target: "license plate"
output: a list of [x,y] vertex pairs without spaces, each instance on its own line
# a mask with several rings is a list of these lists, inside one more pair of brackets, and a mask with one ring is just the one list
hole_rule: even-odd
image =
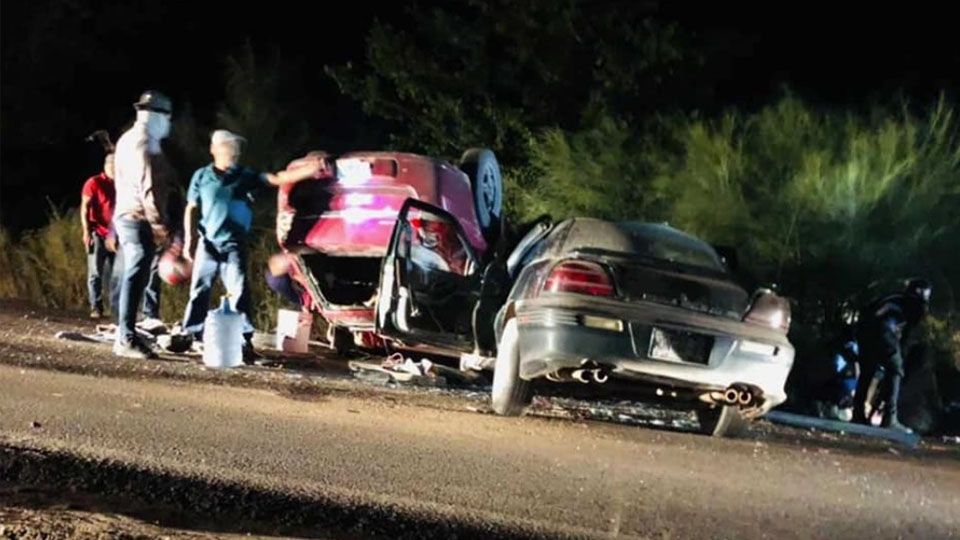
[[667,361],[708,365],[714,342],[714,337],[686,331],[652,328],[648,357],[652,359]]

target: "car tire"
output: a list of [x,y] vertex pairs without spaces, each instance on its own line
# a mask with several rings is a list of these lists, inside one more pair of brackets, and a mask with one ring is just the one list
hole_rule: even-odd
[[747,422],[740,413],[737,407],[733,406],[717,406],[715,407],[705,407],[696,409],[696,414],[699,424],[699,429],[700,433],[717,437],[734,437],[741,434],[745,431]]
[[491,393],[491,404],[495,413],[504,416],[516,416],[521,414],[532,398],[532,387],[530,382],[520,379],[519,374],[520,359],[519,346],[519,335],[516,319],[511,319],[506,324],[502,333],[498,346]]
[[469,177],[478,223],[485,240],[492,244],[498,239],[502,229],[503,184],[499,164],[493,151],[485,148],[473,148],[468,150],[462,155],[459,168]]

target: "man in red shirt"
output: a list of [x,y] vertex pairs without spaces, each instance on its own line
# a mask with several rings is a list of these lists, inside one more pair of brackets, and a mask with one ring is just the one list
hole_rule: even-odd
[[117,310],[119,274],[114,272],[116,262],[117,242],[112,223],[115,200],[114,171],[114,154],[106,155],[103,172],[87,179],[83,186],[81,197],[81,207],[80,211],[83,235],[83,241],[88,260],[88,288],[91,311],[91,318],[98,319],[103,316],[102,285],[104,275],[110,282],[111,307],[113,311]]

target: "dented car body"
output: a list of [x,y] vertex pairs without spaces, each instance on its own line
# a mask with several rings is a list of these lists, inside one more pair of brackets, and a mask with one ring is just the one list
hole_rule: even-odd
[[[404,202],[409,199],[424,201],[443,209],[455,217],[473,252],[487,253],[489,242],[499,234],[501,194],[499,168],[491,151],[482,149],[466,151],[458,166],[431,157],[399,152],[355,152],[339,156],[320,178],[282,186],[278,192],[277,238],[281,248],[294,255],[296,263],[290,275],[308,294],[312,310],[320,313],[330,326],[330,338],[340,338],[332,331],[344,329],[349,339],[369,346],[374,340],[374,316],[382,259],[386,253],[398,214]],[[296,168],[301,160],[294,160],[287,168]]]
[[[696,410],[705,431],[718,435],[732,432],[741,419],[760,416],[786,399],[784,387],[795,353],[786,335],[790,322],[790,303],[766,288],[750,294],[735,281],[728,266],[712,246],[667,225],[577,218],[554,224],[544,220],[534,224],[507,256],[486,261],[472,249],[466,232],[442,209],[410,200],[401,211],[383,266],[377,312],[377,332],[401,346],[461,356],[462,369],[494,369],[493,408],[500,414],[518,414],[530,400],[530,382],[538,379],[576,384],[619,385],[648,390],[651,396],[689,403]],[[443,253],[433,253],[450,264],[424,266],[419,228],[426,220],[444,222],[448,236]]]

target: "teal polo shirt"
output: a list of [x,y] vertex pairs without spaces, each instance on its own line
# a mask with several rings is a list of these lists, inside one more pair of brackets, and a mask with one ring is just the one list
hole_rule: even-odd
[[245,246],[253,219],[252,201],[256,193],[269,185],[266,175],[243,166],[235,166],[226,171],[219,171],[211,164],[197,170],[192,177],[187,195],[187,202],[198,206],[200,212],[199,229],[202,236],[215,247],[220,250]]

